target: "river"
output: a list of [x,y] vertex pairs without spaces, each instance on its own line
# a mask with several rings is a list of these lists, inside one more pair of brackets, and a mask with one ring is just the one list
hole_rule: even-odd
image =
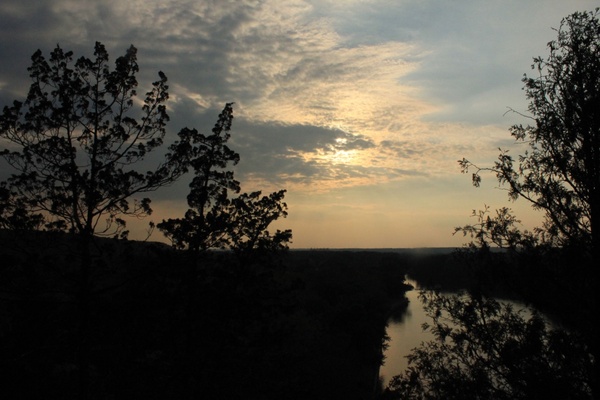
[[418,299],[419,293],[418,284],[414,281],[410,280],[405,281],[416,288],[406,292],[406,296],[409,301],[407,309],[399,320],[389,320],[386,334],[391,338],[388,342],[389,347],[385,350],[385,363],[379,370],[385,386],[392,377],[399,374],[405,370],[407,366],[407,359],[404,357],[409,354],[412,349],[419,346],[421,342],[429,340],[433,337],[429,332],[423,332],[422,328],[422,324],[426,322],[431,322],[424,311],[422,302]]
[[[404,293],[409,301],[408,306],[400,319],[389,319],[386,331],[389,337],[388,346],[384,353],[385,357],[385,363],[380,368],[379,372],[385,387],[392,377],[401,373],[407,368],[408,361],[406,358],[413,348],[418,347],[423,342],[433,339],[433,335],[429,332],[424,332],[421,325],[426,322],[431,323],[431,319],[427,316],[423,308],[423,304],[419,298],[419,286],[417,282],[406,278],[406,282],[415,288]],[[510,303],[515,310],[521,310],[525,312],[525,316],[530,315],[523,303],[510,300],[498,299],[502,303]],[[547,319],[545,321],[553,326],[554,323]]]

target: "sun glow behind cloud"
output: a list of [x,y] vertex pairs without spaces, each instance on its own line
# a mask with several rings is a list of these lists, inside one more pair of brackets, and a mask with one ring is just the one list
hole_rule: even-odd
[[[280,224],[295,230],[295,246],[378,247],[454,244],[457,239],[450,236],[453,227],[464,223],[472,208],[506,205],[505,193],[496,189],[489,178],[490,189],[471,189],[468,176],[461,175],[456,161],[464,156],[482,164],[489,164],[497,157],[497,148],[513,146],[506,129],[512,124],[525,122],[515,114],[504,115],[507,105],[520,111],[527,110],[519,79],[527,72],[532,55],[545,54],[545,44],[555,36],[550,28],[559,24],[561,18],[576,10],[596,7],[595,1],[508,0],[437,2],[429,0],[260,0],[81,1],[57,0],[51,2],[25,1],[0,4],[0,54],[11,61],[0,66],[0,100],[4,106],[25,92],[29,57],[38,47],[47,54],[57,44],[78,54],[89,54],[95,40],[105,43],[113,59],[133,43],[138,49],[140,85],[147,87],[160,69],[169,77],[171,122],[167,142],[184,126],[209,131],[224,103],[235,102],[231,145],[243,158],[235,171],[245,190],[288,188],[289,218]],[[155,195],[156,218],[177,216],[185,207],[186,183]]]

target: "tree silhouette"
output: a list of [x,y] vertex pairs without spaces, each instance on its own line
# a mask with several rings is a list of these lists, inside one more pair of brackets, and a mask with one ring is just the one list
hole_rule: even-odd
[[147,93],[138,119],[133,118],[137,83],[135,75],[138,71],[135,47],[131,46],[124,55],[116,60],[114,70],[110,71],[106,49],[100,42],[95,45],[95,59],[81,57],[73,65],[72,52],[65,52],[58,46],[47,61],[39,50],[32,57],[32,65],[28,70],[33,81],[25,102],[15,101],[12,107],[5,107],[0,118],[1,136],[10,146],[0,153],[17,173],[1,184],[3,189],[10,191],[10,203],[28,211],[29,215],[43,217],[45,229],[66,231],[88,235],[126,236],[124,215],[144,216],[151,212],[149,198],[135,199],[134,195],[155,190],[174,181],[186,169],[182,159],[174,157],[161,164],[153,171],[142,173],[135,170],[133,166],[162,144],[168,117],[164,103],[168,98],[166,76],[161,72],[151,91]]
[[[145,285],[160,285],[161,280],[149,270],[160,271],[180,277],[175,293],[164,294],[168,303],[139,313],[148,317],[168,309],[182,315],[182,329],[174,328],[164,337],[175,338],[173,348],[160,342],[161,334],[144,328],[145,341],[169,348],[158,358],[182,368],[159,376],[182,380],[181,391],[195,391],[196,383],[211,381],[200,377],[210,363],[228,361],[227,357],[219,357],[209,348],[216,342],[227,343],[231,328],[241,332],[248,321],[267,331],[272,328],[266,321],[280,307],[274,299],[285,289],[261,256],[286,248],[291,238],[291,230],[267,231],[272,222],[287,215],[284,189],[264,196],[260,192],[242,193],[230,167],[239,161],[239,155],[227,147],[232,119],[232,104],[226,105],[210,135],[186,128],[178,132],[179,140],[170,146],[162,161],[148,171],[150,154],[162,146],[169,118],[165,106],[168,96],[167,78],[161,71],[141,106],[137,108],[136,49],[132,46],[110,68],[108,54],[102,43],[96,43],[94,57],[73,59],[73,54],[57,47],[46,60],[39,50],[33,56],[29,73],[33,81],[26,99],[5,107],[0,117],[1,154],[13,173],[0,184],[0,231],[3,241],[2,255],[8,267],[1,265],[2,290],[9,288],[7,320],[16,315],[15,321],[28,327],[37,318],[47,321],[46,330],[33,336],[51,344],[57,356],[45,358],[42,349],[31,350],[31,368],[16,354],[32,342],[18,338],[27,328],[11,328],[9,338],[19,342],[14,353],[9,342],[1,348],[12,356],[2,362],[3,373],[11,369],[46,382],[65,364],[74,365],[79,380],[78,397],[103,396],[98,390],[110,391],[105,382],[127,382],[127,376],[113,377],[101,369],[115,366],[106,361],[128,340],[99,338],[96,329],[112,336],[111,328],[129,327],[131,334],[137,323],[112,322],[105,306],[125,308],[110,315],[117,321],[137,309],[135,305],[119,304],[119,300],[105,298],[109,290],[118,299],[134,299],[146,290]],[[145,217],[152,212],[146,193],[172,183],[192,167],[195,173],[188,198],[190,209],[183,218],[164,221],[159,225],[177,248],[191,251],[156,250],[151,265],[137,265],[149,259],[143,247],[127,245],[125,241],[101,240],[97,237],[127,239],[125,217]],[[157,349],[134,346],[132,364],[121,369],[142,379],[137,367],[154,364],[143,360]],[[257,330],[230,339],[239,345],[240,352],[229,351],[224,353],[252,360],[244,351],[249,337],[257,343],[267,339]],[[236,257],[222,251],[204,267],[205,281],[198,277],[198,266],[209,259],[209,249],[229,249]],[[18,249],[6,246],[6,238],[17,237],[16,233],[24,233]],[[54,315],[44,316],[45,308],[64,318],[64,325],[52,326]],[[68,381],[50,386],[55,390],[75,387]],[[217,327],[207,331],[202,325],[207,321]],[[50,243],[45,257],[41,242]],[[202,356],[213,355],[205,365]],[[255,268],[237,268],[241,263]],[[72,373],[60,372],[62,378]],[[183,264],[184,268],[168,271]],[[126,260],[115,260],[123,254]]]
[[212,249],[229,249],[240,255],[266,250],[271,251],[285,249],[291,238],[291,230],[278,230],[272,234],[267,230],[270,224],[280,218],[287,216],[287,205],[284,201],[285,189],[261,197],[261,191],[240,194],[240,183],[234,179],[234,173],[229,167],[237,164],[240,159],[239,155],[227,146],[233,118],[233,103],[227,103],[221,113],[210,135],[204,135],[195,130],[183,130],[181,136],[189,146],[189,155],[195,176],[190,184],[190,192],[186,199],[190,208],[182,218],[164,220],[156,226],[172,241],[175,247],[189,250],[196,253]]
[[[180,152],[186,154],[194,171],[187,200],[189,207],[183,217],[164,220],[156,226],[171,240],[174,248],[185,250],[179,267],[185,277],[181,291],[184,303],[182,316],[184,320],[182,347],[180,357],[184,366],[182,373],[190,384],[191,394],[199,396],[202,391],[225,393],[228,398],[246,397],[241,381],[238,386],[229,388],[221,377],[207,378],[207,374],[218,374],[222,363],[237,360],[238,364],[247,365],[250,361],[258,368],[259,363],[253,361],[252,348],[265,340],[279,336],[277,322],[282,316],[287,286],[280,280],[282,269],[275,269],[271,255],[285,249],[291,238],[291,230],[268,232],[269,225],[281,217],[287,216],[287,204],[283,202],[285,189],[262,197],[260,191],[240,194],[240,184],[235,178],[231,167],[239,162],[240,156],[228,147],[233,117],[233,103],[227,103],[210,134],[205,135],[194,129],[184,129],[180,135],[185,148]],[[216,365],[207,373],[206,365]],[[264,356],[268,357],[271,352],[265,349]]]
[[600,248],[600,152],[600,25],[598,8],[593,12],[577,12],[562,20],[557,39],[547,44],[550,52],[547,60],[536,56],[532,68],[538,74],[534,77],[524,76],[525,92],[530,101],[528,109],[535,124],[526,126],[516,125],[509,130],[517,142],[527,143],[529,149],[515,160],[507,150],[501,152],[493,168],[478,167],[466,159],[459,161],[464,173],[473,168],[472,180],[475,186],[480,186],[482,171],[493,171],[501,185],[507,185],[510,199],[524,198],[535,208],[543,211],[546,217],[541,232],[551,245],[581,245],[597,260]]
[[78,343],[78,365],[80,376],[80,397],[86,397],[88,374],[88,335],[90,295],[92,290],[91,276],[94,259],[92,240],[97,235],[125,238],[127,234],[124,216],[142,217],[151,213],[150,199],[137,196],[171,183],[187,170],[183,145],[171,149],[182,153],[171,154],[153,170],[143,173],[134,168],[162,144],[168,117],[164,103],[168,98],[167,77],[161,72],[144,99],[141,109],[135,110],[138,65],[136,61],[136,48],[131,46],[124,55],[116,59],[114,69],[109,67],[109,56],[104,46],[97,41],[93,58],[82,57],[73,62],[73,53],[57,46],[47,61],[39,49],[32,57],[32,64],[28,69],[32,82],[26,99],[5,107],[0,117],[0,136],[7,147],[0,153],[15,172],[6,180],[0,183],[0,224],[2,228],[35,229],[69,232],[79,240],[77,255],[79,266],[77,295],[79,328]]
[[[528,150],[516,159],[503,149],[493,167],[480,167],[465,159],[459,161],[463,171],[475,170],[471,177],[475,186],[480,186],[482,171],[492,171],[501,185],[507,185],[510,200],[521,198],[531,203],[532,207],[543,212],[545,217],[543,225],[532,232],[522,235],[528,242],[554,249],[563,248],[562,257],[569,259],[565,264],[573,274],[569,291],[565,296],[578,300],[576,316],[566,315],[586,337],[592,353],[599,359],[598,325],[600,271],[597,266],[600,255],[600,25],[599,16],[600,10],[573,13],[562,20],[557,32],[557,39],[548,43],[549,55],[547,59],[536,57],[532,66],[537,75],[533,77],[524,76],[525,92],[530,102],[528,109],[535,124],[526,126],[516,125],[509,130],[516,141],[527,144]],[[556,266],[556,260],[548,261],[548,272]],[[596,365],[596,382],[600,377],[600,371]]]
[[[480,167],[463,158],[459,161],[463,174],[472,171],[473,185],[480,186],[483,171],[493,173],[501,185],[507,185],[510,200],[525,199],[545,216],[544,225],[531,231],[520,230],[519,221],[507,207],[490,214],[489,209],[473,213],[478,222],[455,229],[472,238],[470,262],[475,263],[474,273],[479,275],[497,273],[497,265],[510,268],[504,275],[513,274],[518,265],[521,280],[527,277],[528,300],[542,302],[552,298],[551,304],[564,303],[558,315],[573,329],[572,333],[549,327],[536,313],[529,320],[485,295],[491,277],[485,277],[468,295],[447,297],[438,295],[423,298],[433,323],[434,340],[414,350],[409,357],[409,370],[393,380],[387,394],[392,398],[420,399],[443,398],[592,398],[598,392],[598,276],[600,208],[600,23],[597,10],[590,12],[577,12],[562,19],[557,39],[548,43],[549,58],[535,57],[532,67],[537,76],[523,78],[533,125],[511,127],[510,132],[517,142],[527,144],[528,150],[516,159],[503,149],[493,167]],[[490,250],[493,246],[505,249],[503,253],[492,254]]]

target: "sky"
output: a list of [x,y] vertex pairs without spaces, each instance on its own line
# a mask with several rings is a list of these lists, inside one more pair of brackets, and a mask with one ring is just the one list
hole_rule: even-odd
[[[287,190],[288,218],[278,221],[272,229],[293,229],[292,248],[363,248],[460,247],[469,240],[453,233],[455,227],[475,222],[471,211],[485,208],[511,207],[527,229],[539,224],[541,219],[524,201],[510,202],[504,189],[498,186],[493,176],[485,177],[481,188],[473,188],[469,175],[462,174],[457,160],[465,158],[482,165],[492,165],[501,147],[516,155],[526,150],[509,135],[509,126],[529,121],[510,109],[526,114],[528,105],[521,80],[524,73],[531,74],[532,57],[548,55],[547,43],[555,38],[561,19],[576,11],[589,11],[600,5],[596,0],[363,0],[51,0],[0,0],[0,107],[25,98],[30,82],[27,71],[33,53],[39,48],[47,57],[57,44],[78,56],[92,56],[95,41],[104,43],[113,61],[132,44],[138,49],[140,94],[164,71],[170,81],[168,144],[184,126],[208,133],[225,103],[235,101],[230,146],[242,156],[235,172],[244,192]],[[190,175],[171,187],[151,194],[154,221],[182,217],[187,209],[186,198]],[[148,221],[128,221],[132,239],[142,238]],[[153,233],[152,240],[165,240],[160,232]]]

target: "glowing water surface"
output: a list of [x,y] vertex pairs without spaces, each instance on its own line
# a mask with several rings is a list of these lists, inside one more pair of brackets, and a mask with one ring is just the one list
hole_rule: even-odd
[[431,323],[431,319],[427,317],[422,304],[418,297],[419,293],[418,285],[415,281],[407,280],[405,281],[416,288],[405,293],[409,301],[408,307],[400,320],[390,321],[387,328],[387,334],[390,338],[388,343],[389,347],[385,350],[385,363],[380,369],[380,374],[383,378],[384,384],[387,384],[392,377],[399,374],[405,370],[407,366],[407,359],[404,357],[409,354],[412,349],[419,346],[423,342],[434,338],[429,332],[423,332],[422,328],[422,324],[426,322]]

